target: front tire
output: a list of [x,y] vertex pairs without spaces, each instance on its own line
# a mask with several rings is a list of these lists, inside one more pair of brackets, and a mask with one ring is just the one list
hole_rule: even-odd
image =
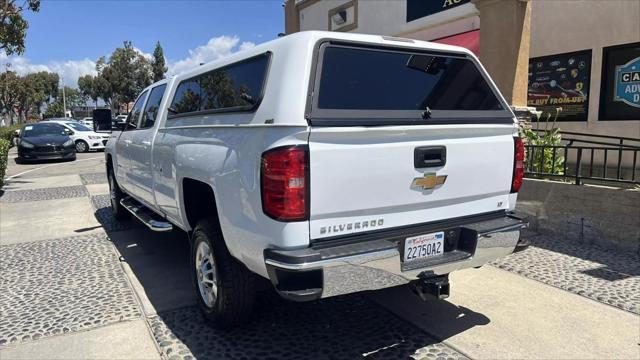
[[219,228],[215,222],[209,219],[199,221],[192,235],[191,268],[192,277],[195,293],[199,307],[206,319],[210,321],[212,326],[219,329],[229,329],[247,322],[251,314],[255,296],[255,279],[253,274],[240,263],[229,253]]
[[112,216],[117,220],[125,220],[129,218],[130,214],[127,210],[123,208],[119,201],[126,197],[126,195],[119,187],[116,181],[114,173],[112,169],[108,169],[108,180],[111,209]]
[[89,151],[89,147],[88,143],[83,140],[78,140],[75,144],[76,152],[81,153],[87,152]]

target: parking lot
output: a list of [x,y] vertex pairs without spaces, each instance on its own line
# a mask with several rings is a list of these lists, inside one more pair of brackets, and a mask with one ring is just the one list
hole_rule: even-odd
[[451,275],[451,297],[445,301],[423,302],[403,287],[306,303],[290,303],[267,291],[261,294],[253,320],[248,326],[224,333],[207,326],[195,307],[188,267],[189,245],[185,232],[154,233],[134,221],[121,223],[111,219],[103,153],[80,154],[75,162],[17,165],[13,148],[9,161],[8,178],[0,202],[0,359],[59,358],[198,359],[245,358],[330,359],[359,358],[425,359],[492,358],[640,358],[640,260],[637,254],[617,252],[591,245],[554,239],[533,233],[526,233],[533,245],[527,250],[478,269],[465,270]]

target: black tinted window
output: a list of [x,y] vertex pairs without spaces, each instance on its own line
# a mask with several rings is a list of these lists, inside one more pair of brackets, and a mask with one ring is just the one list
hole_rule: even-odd
[[200,75],[192,79],[185,80],[179,84],[171,108],[176,113],[184,113],[202,110],[237,109],[241,110],[252,108],[257,102],[262,92],[268,61],[268,55],[263,55]]
[[433,110],[499,110],[503,107],[475,65],[469,59],[368,49],[349,48],[329,46],[325,49],[321,73],[318,103],[318,108],[325,109],[369,110],[423,110],[427,107]]
[[161,100],[162,100],[166,88],[166,84],[163,84],[152,89],[149,95],[149,98],[146,104],[142,117],[141,128],[149,128],[154,126],[158,112]]
[[201,95],[199,80],[197,79],[193,79],[182,81],[178,86],[171,107],[174,112],[179,113],[183,113],[197,111],[200,109]]
[[140,117],[145,100],[148,92],[146,91],[140,95],[129,114],[127,118],[127,129],[136,129],[138,126],[138,121]]

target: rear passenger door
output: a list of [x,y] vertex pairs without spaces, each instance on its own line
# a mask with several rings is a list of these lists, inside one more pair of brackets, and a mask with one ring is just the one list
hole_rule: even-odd
[[126,126],[118,138],[116,145],[116,166],[117,164],[116,175],[118,184],[128,192],[133,195],[135,187],[131,180],[131,164],[130,160],[131,156],[131,147],[134,135],[138,128],[140,119],[148,93],[148,91],[144,91],[138,98],[135,103],[126,120]]
[[149,205],[155,206],[155,200],[153,192],[152,155],[152,146],[157,129],[158,117],[162,100],[167,86],[166,84],[161,84],[151,89],[142,113],[139,127],[132,133],[131,142],[129,149],[130,159],[130,177],[136,186],[132,190],[137,198]]

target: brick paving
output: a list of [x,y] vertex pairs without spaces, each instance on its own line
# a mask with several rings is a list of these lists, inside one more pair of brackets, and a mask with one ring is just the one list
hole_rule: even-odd
[[108,239],[105,234],[93,234],[21,244],[0,246],[1,271],[0,278],[0,346],[14,344],[60,334],[85,330],[117,322],[140,318],[142,314],[120,264],[112,243]]
[[100,224],[101,224],[105,231],[109,232],[129,230],[137,228],[144,227],[140,222],[134,219],[123,221],[118,221],[113,218],[111,211],[110,194],[102,194],[100,195],[91,196],[92,205],[96,210],[96,218]]
[[150,326],[164,357],[173,360],[186,359],[346,359],[364,358],[379,359],[468,359],[464,355],[445,345],[357,294],[304,303],[287,302],[270,293],[260,297],[252,322],[245,327],[227,332],[218,331],[208,326],[197,308],[191,307],[168,311],[149,319]]
[[107,177],[105,172],[101,172],[99,173],[92,173],[80,174],[80,176],[81,180],[84,185],[99,184],[107,183],[108,182]]
[[69,186],[45,188],[6,191],[0,198],[0,202],[10,203],[32,201],[38,201],[60,199],[81,197],[88,196],[89,194],[85,186],[81,185],[77,185],[75,186]]
[[614,306],[633,313],[640,314],[640,256],[629,252],[622,252],[601,247],[597,245],[566,241],[543,235],[530,235],[532,245],[526,250],[495,261],[491,264],[500,268],[597,301]]

